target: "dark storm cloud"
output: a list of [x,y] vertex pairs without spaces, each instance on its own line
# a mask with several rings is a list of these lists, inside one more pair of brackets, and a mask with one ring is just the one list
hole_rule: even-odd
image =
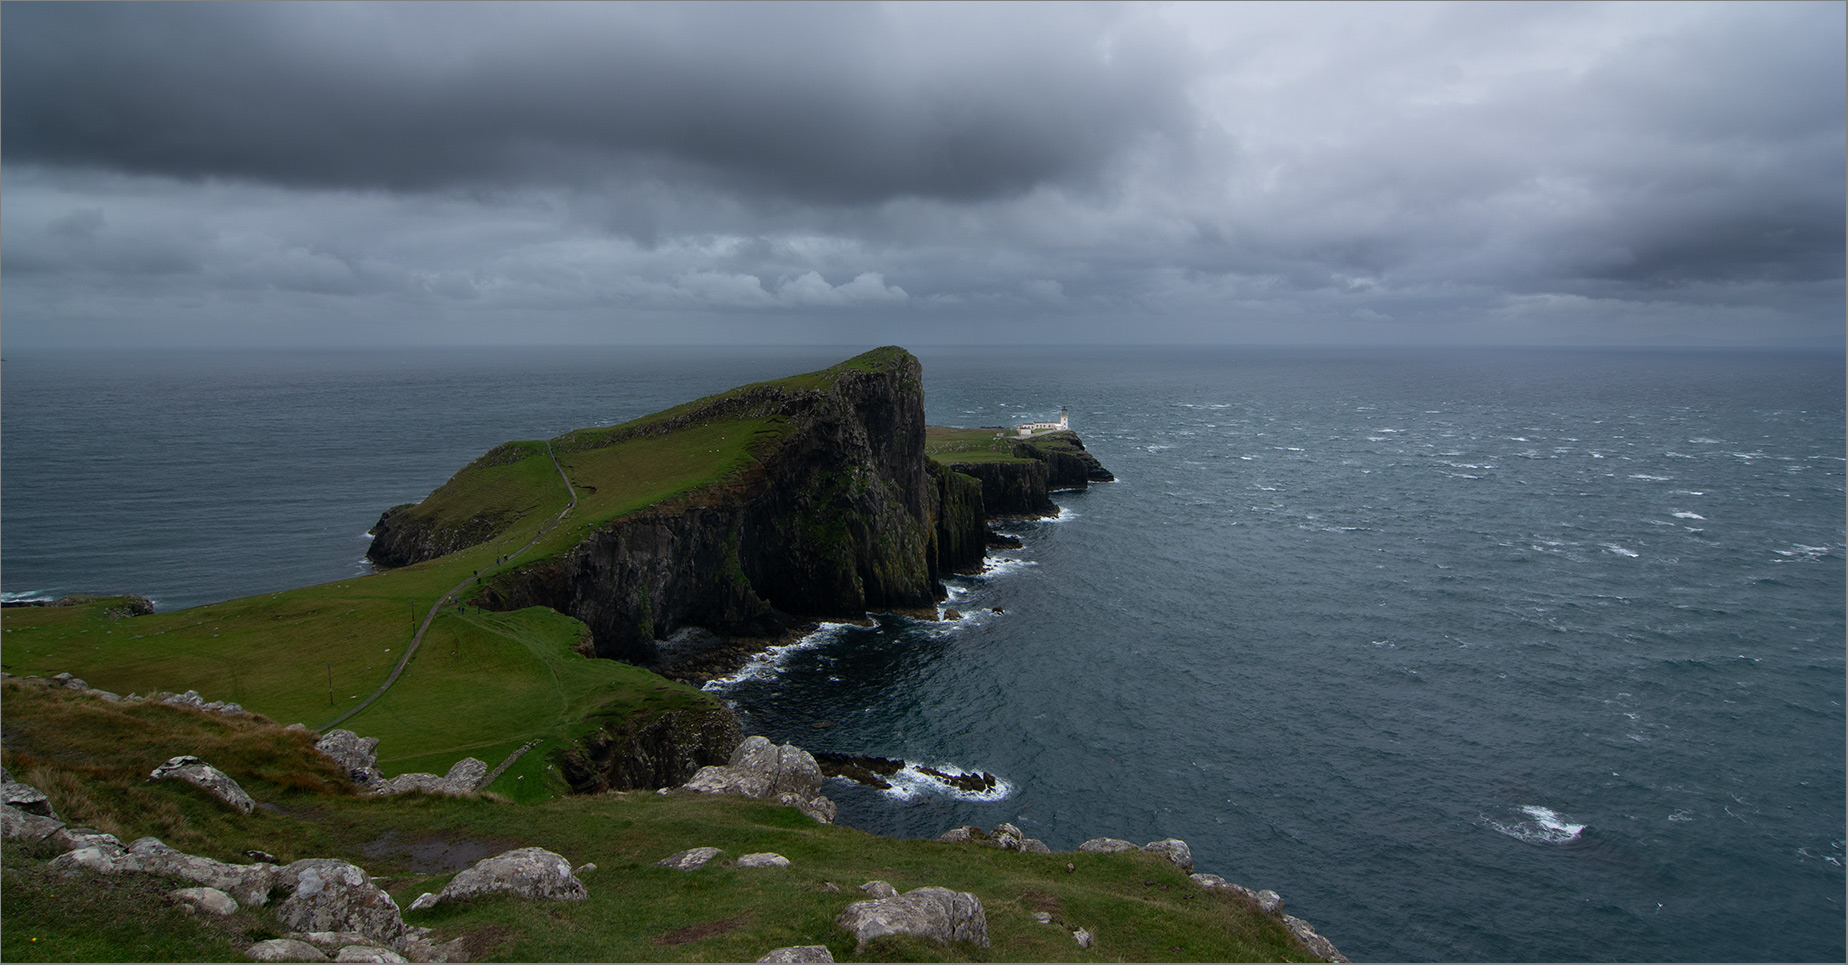
[[182,177],[233,177],[303,187],[422,189],[460,185],[593,184],[609,180],[705,181],[807,201],[865,203],[903,195],[971,201],[1018,193],[1038,184],[1094,179],[1127,142],[1184,123],[1179,48],[1131,30],[1100,51],[1099,28],[1109,9],[895,9],[866,5],[346,5],[258,4],[11,4],[5,9],[3,142],[6,159]]
[[857,340],[857,324],[881,341],[1081,338],[1101,341],[1842,341],[1847,136],[1842,4],[576,4],[5,4],[0,46],[7,332],[16,340],[178,336],[274,338],[503,340],[543,329],[556,341],[727,338]]

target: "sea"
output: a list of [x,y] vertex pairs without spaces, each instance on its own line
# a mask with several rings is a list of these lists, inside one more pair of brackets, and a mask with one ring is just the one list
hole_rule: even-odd
[[[983,572],[948,580],[953,622],[879,616],[872,626],[830,625],[712,685],[755,732],[810,748],[902,759],[911,764],[888,791],[831,781],[841,823],[891,836],[932,837],[951,827],[1011,822],[1058,850],[1097,836],[1188,841],[1197,868],[1282,898],[1356,961],[1844,961],[1845,693],[1844,357],[1826,352],[1505,349],[919,348],[932,424],[1006,426],[1070,410],[1073,427],[1119,481],[1056,495],[1057,518],[999,522],[1022,546],[993,551]],[[7,354],[0,373],[0,590],[9,600],[85,592],[139,592],[167,610],[364,573],[365,533],[385,507],[421,498],[493,444],[619,422],[734,385],[824,367],[858,349],[705,347]],[[995,790],[971,795],[933,781],[924,766],[994,774]]]

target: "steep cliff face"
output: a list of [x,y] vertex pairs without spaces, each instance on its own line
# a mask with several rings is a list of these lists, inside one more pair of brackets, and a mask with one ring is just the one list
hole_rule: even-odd
[[744,405],[755,416],[773,415],[788,427],[747,473],[604,524],[566,553],[497,575],[475,599],[494,610],[546,604],[589,625],[595,654],[643,664],[656,662],[655,641],[691,625],[728,635],[772,636],[799,620],[857,618],[869,611],[932,607],[939,594],[937,492],[924,459],[921,367],[907,352],[891,350],[872,353],[795,383],[755,387],[674,416],[679,425],[721,418]]
[[1083,442],[1075,433],[1064,431],[1022,442],[1016,449],[1017,454],[1039,460],[1045,464],[1047,476],[1046,486],[1050,491],[1087,488],[1089,482],[1114,481],[1115,477],[1085,449]]
[[936,515],[937,560],[942,572],[978,572],[982,566],[987,545],[987,530],[982,481],[933,461],[928,468],[937,490]]
[[959,474],[974,478],[980,485],[983,510],[990,516],[1046,516],[1056,514],[1059,509],[1048,496],[1046,463],[1039,461],[991,461],[949,464],[948,468]]

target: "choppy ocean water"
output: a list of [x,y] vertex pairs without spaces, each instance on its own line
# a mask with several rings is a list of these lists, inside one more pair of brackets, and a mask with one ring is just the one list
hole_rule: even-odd
[[[1074,426],[1120,482],[1060,496],[1061,518],[1006,526],[1024,542],[951,588],[963,622],[830,628],[720,689],[757,731],[805,745],[995,773],[1004,783],[989,795],[958,795],[918,777],[891,794],[833,782],[843,822],[889,834],[930,837],[955,824],[1011,821],[1060,849],[1092,836],[1187,839],[1200,869],[1271,889],[1357,960],[1842,960],[1844,953],[1844,394],[1842,358],[1746,353],[1153,350],[922,350],[933,424],[1007,424],[1071,408]],[[733,384],[821,367],[848,351],[786,348],[256,355],[8,356],[0,386],[0,591],[13,598],[89,590],[143,592],[168,609],[354,574],[378,511],[425,494],[490,445],[638,416]]]

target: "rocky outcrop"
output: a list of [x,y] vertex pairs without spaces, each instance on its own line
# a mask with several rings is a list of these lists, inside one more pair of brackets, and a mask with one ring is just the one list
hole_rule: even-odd
[[246,957],[257,962],[327,962],[332,960],[318,948],[306,942],[294,939],[270,939],[254,944],[245,950]]
[[1083,852],[1111,853],[1140,850],[1137,846],[1128,841],[1105,837],[1090,839],[1080,844],[1077,850]]
[[278,905],[277,920],[288,928],[303,932],[356,932],[388,947],[402,939],[404,929],[400,911],[392,897],[374,884],[363,869],[339,859],[303,859],[276,871],[276,883],[290,894]]
[[21,840],[42,840],[64,828],[65,824],[56,814],[47,796],[34,787],[13,780],[11,775],[0,769],[0,837]]
[[651,715],[600,715],[600,726],[592,735],[578,740],[556,758],[560,772],[575,792],[584,793],[680,786],[704,766],[728,763],[743,734],[735,715],[714,700],[708,708],[672,710]]
[[219,889],[207,887],[192,887],[172,890],[168,896],[191,914],[208,914],[216,916],[227,916],[235,913],[239,906],[235,899]]
[[485,894],[505,892],[533,900],[584,900],[589,892],[575,875],[569,861],[557,854],[541,848],[532,847],[514,850],[484,859],[458,874],[437,895],[422,895],[410,906],[416,911],[442,903],[468,900]]
[[1141,850],[1163,855],[1185,873],[1191,874],[1194,867],[1190,848],[1184,840],[1171,838],[1146,844]]
[[683,789],[704,793],[727,794],[769,800],[797,808],[821,823],[831,823],[837,811],[834,803],[821,794],[823,775],[813,756],[793,744],[776,745],[761,736],[752,736],[741,742],[733,753],[729,765],[702,767]]
[[1090,482],[1114,481],[1114,475],[1086,450],[1081,439],[1074,432],[1062,431],[1024,441],[1016,447],[1016,454],[1040,460],[1046,464],[1048,490],[1085,489]]
[[180,779],[199,787],[241,813],[250,814],[254,809],[255,803],[237,782],[221,771],[197,758],[189,755],[172,757],[150,773],[150,780]]
[[[380,567],[398,567],[446,555],[490,539],[518,517],[519,513],[511,507],[486,510],[464,518],[452,518],[424,504],[402,504],[387,509],[370,531],[373,538],[365,555]],[[451,483],[469,474],[478,474],[544,454],[543,442],[506,442],[482,455],[458,472]]]
[[855,936],[860,947],[878,938],[889,935],[913,936],[945,945],[955,942],[968,942],[986,949],[989,945],[985,914],[978,898],[972,894],[939,887],[922,887],[901,895],[852,903],[836,919],[836,923]]
[[380,739],[373,737],[361,738],[352,731],[337,729],[323,734],[315,743],[315,749],[345,768],[353,783],[363,788],[372,787],[381,781],[381,775],[377,765],[377,746]]
[[1016,826],[1010,823],[1001,823],[988,832],[974,826],[962,826],[951,829],[938,836],[936,840],[943,843],[974,842],[1009,851],[1044,854],[1051,854],[1051,848],[1038,839],[1028,837]]
[[682,871],[692,871],[703,867],[714,858],[723,853],[722,849],[711,847],[698,847],[677,852],[657,862],[654,865]]
[[755,961],[759,963],[831,963],[836,962],[826,945],[810,945],[808,946],[790,946],[774,949]]
[[417,791],[425,793],[456,796],[474,793],[482,786],[488,770],[486,763],[471,757],[465,757],[452,766],[444,776],[421,772],[405,773],[377,783],[372,789],[374,794],[387,795]]

